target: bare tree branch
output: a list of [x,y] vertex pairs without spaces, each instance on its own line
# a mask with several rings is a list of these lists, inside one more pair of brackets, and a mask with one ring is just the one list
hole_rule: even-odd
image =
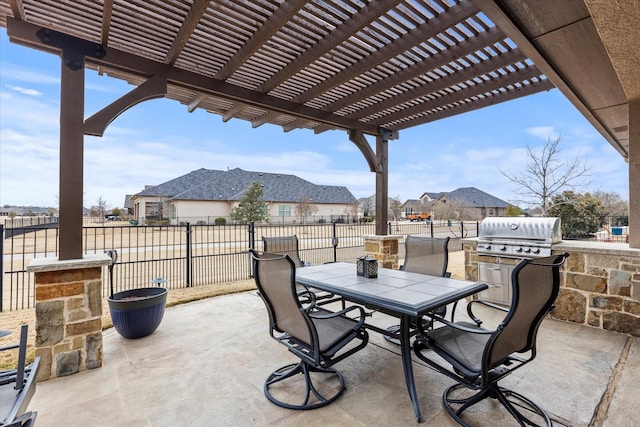
[[523,174],[510,174],[498,168],[501,174],[515,184],[517,188],[515,192],[520,198],[513,201],[517,203],[523,203],[531,207],[540,207],[544,216],[551,205],[551,201],[553,197],[567,190],[572,190],[578,187],[589,185],[590,168],[585,160],[578,155],[573,161],[567,162],[558,158],[560,150],[559,145],[561,136],[554,139],[548,138],[541,152],[534,152],[531,147],[527,145],[527,156],[529,160]]

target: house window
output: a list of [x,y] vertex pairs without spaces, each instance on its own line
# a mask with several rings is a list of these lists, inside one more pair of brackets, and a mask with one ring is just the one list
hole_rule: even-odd
[[493,216],[495,215],[494,210],[493,208],[489,208],[488,216]]
[[291,205],[279,205],[278,208],[278,216],[283,217],[290,217],[291,215]]

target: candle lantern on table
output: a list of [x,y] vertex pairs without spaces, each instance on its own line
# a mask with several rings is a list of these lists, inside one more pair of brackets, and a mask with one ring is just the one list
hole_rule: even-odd
[[378,264],[376,258],[371,258],[367,256],[357,258],[357,275],[366,277],[367,278],[377,278],[378,272]]

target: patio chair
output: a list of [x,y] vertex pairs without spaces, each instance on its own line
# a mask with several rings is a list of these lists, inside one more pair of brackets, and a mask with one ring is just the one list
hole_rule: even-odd
[[[512,300],[509,308],[495,306],[480,300],[471,300],[466,309],[474,322],[450,322],[440,316],[431,315],[438,322],[444,323],[443,327],[428,330],[422,329],[414,343],[414,351],[418,358],[456,381],[454,385],[447,388],[443,395],[443,405],[452,418],[460,424],[467,425],[461,417],[465,410],[488,397],[497,399],[521,425],[534,425],[532,417],[548,426],[552,425],[548,414],[537,404],[520,394],[498,385],[500,380],[536,358],[536,339],[539,326],[552,307],[560,286],[560,267],[568,256],[566,253],[537,259],[524,259],[512,271]],[[485,329],[473,311],[474,302],[495,308],[508,312],[495,330]],[[467,393],[458,393],[460,389],[475,391],[470,397]],[[434,353],[441,357],[446,363],[434,358]]]
[[[411,272],[435,276],[446,277],[450,277],[451,273],[447,272],[448,262],[448,249],[449,237],[441,238],[424,237],[413,235],[408,235],[405,240],[405,262],[399,269]],[[397,345],[401,345],[398,337],[385,335],[384,337],[387,341]],[[399,334],[400,325],[394,325],[387,328],[388,331],[394,334]],[[444,317],[446,313],[446,307],[440,307],[433,312]],[[429,322],[429,318],[424,318],[423,321]],[[416,318],[412,323],[415,326]]]
[[294,263],[296,267],[303,267],[310,264],[301,260],[299,252],[299,242],[296,235],[286,236],[268,237],[264,236],[262,237],[263,243],[263,248],[265,252],[288,255]]
[[20,337],[19,344],[2,347],[0,347],[0,352],[17,350],[18,361],[15,369],[0,371],[0,427],[30,427],[34,425],[37,413],[33,411],[27,412],[27,407],[36,390],[36,383],[35,378],[39,369],[40,358],[36,357],[34,362],[26,367],[26,354],[28,338],[28,325],[21,325]]
[[[331,366],[363,348],[368,344],[368,334],[364,328],[364,312],[362,308],[355,306],[335,312],[318,307],[313,292],[306,291],[306,295],[299,295],[295,280],[296,265],[288,255],[259,252],[250,249],[253,262],[256,285],[268,311],[270,336],[283,345],[301,361],[283,366],[269,375],[264,384],[264,393],[271,402],[285,408],[303,410],[323,407],[335,401],[345,390],[345,382],[342,374]],[[301,298],[309,302],[302,305]],[[353,342],[349,348],[344,347]]]
[[[264,236],[262,237],[263,243],[263,248],[264,252],[288,255],[297,268],[304,267],[312,264],[301,260],[299,250],[299,242],[296,235],[287,236],[269,237]],[[341,299],[340,298],[336,298],[334,294],[328,292],[318,291],[316,294],[316,300],[321,301],[321,304],[327,304]],[[308,289],[298,284],[299,291],[305,291]]]

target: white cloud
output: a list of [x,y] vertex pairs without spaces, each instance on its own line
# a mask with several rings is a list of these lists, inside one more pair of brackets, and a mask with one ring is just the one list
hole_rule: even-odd
[[542,139],[546,140],[550,138],[554,139],[561,135],[553,126],[540,126],[527,128],[525,130],[527,133]]
[[32,68],[25,67],[9,63],[3,63],[0,69],[0,78],[3,80],[11,80],[36,84],[59,86],[60,82],[59,76],[47,74],[46,70],[41,68],[37,70]]
[[34,89],[22,88],[24,87],[8,85],[9,89],[16,92],[31,96],[41,96],[44,95],[40,92]]

